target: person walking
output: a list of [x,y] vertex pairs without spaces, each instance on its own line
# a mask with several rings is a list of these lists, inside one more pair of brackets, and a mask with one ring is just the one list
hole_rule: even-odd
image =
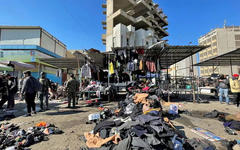
[[45,102],[46,106],[45,110],[49,110],[48,95],[49,97],[49,88],[51,88],[51,84],[49,79],[46,77],[46,73],[45,72],[41,72],[39,82],[41,86],[39,91],[38,93],[40,102],[40,106],[41,110],[39,111],[43,112],[44,110],[44,102],[43,102],[45,98]]
[[35,115],[36,113],[36,108],[35,99],[37,91],[40,89],[40,82],[39,84],[38,80],[31,76],[31,71],[25,71],[24,74],[25,78],[23,82],[23,85],[21,93],[23,97],[24,96],[27,106],[27,112],[26,117],[31,116],[31,115],[32,110]]
[[3,109],[3,105],[8,101],[9,92],[8,83],[6,76],[2,73],[0,73],[0,94],[1,98],[0,105],[0,109]]
[[70,78],[67,83],[66,87],[68,98],[68,108],[71,108],[71,102],[72,100],[73,108],[75,108],[76,102],[75,103],[76,94],[77,90],[78,92],[78,83],[76,79],[75,79],[73,74],[70,74]]
[[230,83],[231,91],[234,95],[235,99],[236,104],[237,102],[237,107],[239,107],[240,99],[240,86],[239,75],[238,74],[234,74],[232,77],[231,79],[230,77]]
[[228,87],[229,81],[227,80],[225,75],[221,75],[220,77],[219,84],[219,100],[221,104],[223,100],[223,94],[225,97],[227,105],[228,103],[229,105],[229,93],[228,95],[229,91],[229,88]]
[[6,76],[8,80],[8,87],[9,91],[8,102],[7,108],[10,109],[14,109],[15,104],[14,99],[16,94],[18,90],[18,83],[17,78],[13,77],[9,74],[6,75],[8,76]]

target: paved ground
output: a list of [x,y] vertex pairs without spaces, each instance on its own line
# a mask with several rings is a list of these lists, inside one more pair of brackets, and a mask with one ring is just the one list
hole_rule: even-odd
[[[77,109],[71,109],[65,108],[67,105],[62,103],[64,102],[54,101],[51,104],[51,110],[43,113],[39,113],[31,117],[27,117],[20,116],[8,122],[19,124],[22,128],[26,129],[32,126],[41,121],[45,121],[54,124],[65,132],[61,135],[51,135],[49,141],[39,143],[30,147],[34,150],[44,149],[59,150],[79,150],[81,146],[85,146],[85,143],[80,139],[84,132],[92,131],[94,124],[85,124],[88,119],[88,115],[92,113],[98,112],[97,107],[85,107],[82,102]],[[178,128],[184,131],[186,136],[190,138],[197,137],[199,138],[199,136],[191,132],[192,127],[200,127],[208,130],[221,137],[228,139],[228,140],[239,139],[240,137],[239,135],[235,136],[229,135],[225,132],[222,124],[219,120],[203,118],[202,115],[215,109],[219,111],[231,113],[233,114],[239,112],[240,109],[233,105],[220,104],[219,102],[211,102],[208,104],[198,104],[183,102],[179,102],[183,105],[182,110],[187,110],[193,112],[194,116],[182,115],[181,114],[181,118],[175,119],[173,122]],[[18,115],[23,115],[25,106],[24,102],[19,102],[16,107],[19,111]],[[110,107],[114,107],[118,104],[115,102],[105,104],[105,106]],[[218,148],[223,150],[226,148]],[[215,144],[219,145],[218,143]]]

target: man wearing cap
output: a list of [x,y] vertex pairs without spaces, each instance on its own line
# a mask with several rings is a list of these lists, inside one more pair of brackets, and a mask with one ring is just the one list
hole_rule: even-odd
[[237,103],[237,107],[239,107],[240,97],[240,88],[239,75],[238,74],[234,74],[232,77],[231,79],[230,77],[230,83],[231,91],[234,95],[236,103]]
[[27,112],[26,117],[31,116],[31,112],[32,110],[35,115],[36,113],[36,107],[35,100],[36,94],[39,89],[40,84],[39,84],[38,80],[37,80],[33,77],[31,75],[31,71],[25,71],[24,74],[25,78],[23,82],[23,85],[21,93],[25,98],[25,99],[27,106]]
[[46,109],[47,110],[49,109],[48,104],[48,99],[49,93],[48,91],[50,87],[51,89],[51,84],[49,79],[47,77],[46,79],[46,74],[45,72],[41,72],[39,81],[41,85],[40,89],[38,95],[39,93],[40,106],[41,110],[39,111],[44,111],[43,103],[43,99],[45,99]]
[[76,92],[79,90],[79,86],[77,85],[79,85],[77,80],[75,79],[73,74],[70,74],[70,78],[67,83],[66,87],[68,98],[68,108],[72,107],[71,106],[71,100],[73,104],[73,108],[75,108],[75,104],[76,104],[75,100],[76,96]]
[[8,101],[9,92],[8,87],[8,82],[6,76],[2,73],[0,73],[0,97],[1,95],[0,99],[1,97],[0,105],[0,109],[3,109],[3,105]]

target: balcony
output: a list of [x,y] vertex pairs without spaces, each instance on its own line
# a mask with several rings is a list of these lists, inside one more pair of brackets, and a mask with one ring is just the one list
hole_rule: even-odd
[[142,16],[139,17],[135,19],[136,21],[135,25],[133,25],[137,28],[136,29],[142,28],[147,29],[147,28],[152,26],[151,22],[150,22]]
[[145,14],[149,11],[151,10],[151,6],[146,2],[144,1],[146,0],[139,0],[135,3],[137,4],[134,6],[135,15],[134,13],[133,17],[137,17],[141,16]]
[[106,4],[102,4],[102,8],[107,8],[107,5]]
[[157,32],[159,37],[165,37],[169,35],[168,32],[159,26],[155,25],[153,25],[153,30],[154,28],[155,32]]
[[106,34],[102,34],[102,41],[105,46],[106,44]]
[[102,25],[106,25],[106,22],[104,21],[102,21]]
[[111,16],[112,17],[114,22],[114,26],[120,23],[127,25],[130,25],[135,23],[135,19],[127,14],[126,12],[120,9]]
[[113,12],[115,12],[119,10],[120,9],[121,9],[125,11],[129,10],[129,8],[130,8],[136,4],[135,0],[113,0],[114,8],[113,7]]

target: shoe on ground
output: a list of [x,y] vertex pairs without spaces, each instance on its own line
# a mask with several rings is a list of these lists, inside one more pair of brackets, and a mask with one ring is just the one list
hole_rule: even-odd
[[47,108],[45,110],[47,111],[51,109]]
[[44,112],[44,110],[42,109],[40,110],[38,111],[40,112]]
[[30,114],[26,114],[25,117],[30,117],[32,115]]
[[36,110],[35,112],[34,110],[33,114],[37,114]]

